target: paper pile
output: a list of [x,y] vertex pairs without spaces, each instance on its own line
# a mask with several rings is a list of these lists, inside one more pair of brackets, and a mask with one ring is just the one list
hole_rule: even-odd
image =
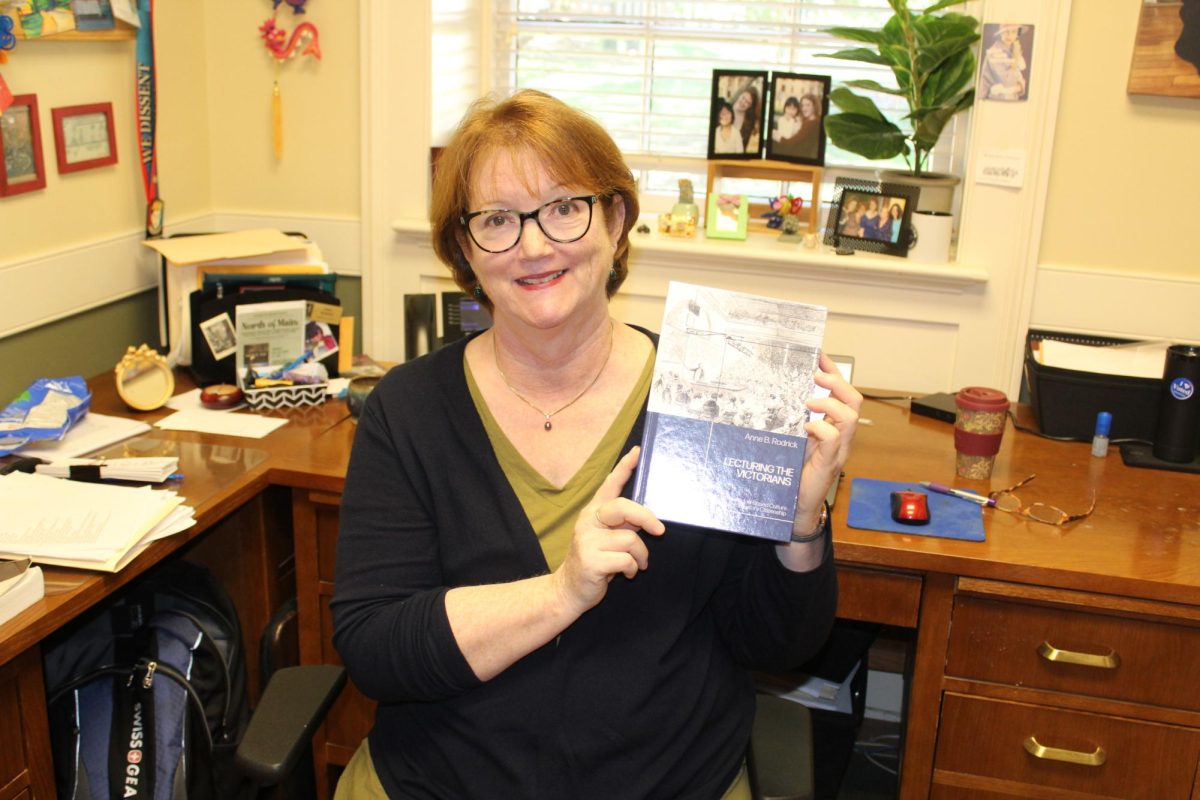
[[36,473],[61,478],[74,478],[86,480],[118,480],[157,483],[165,481],[178,471],[179,458],[175,457],[131,457],[109,459],[77,458],[61,459],[48,464],[36,465]]
[[192,508],[182,505],[182,497],[168,490],[60,480],[49,476],[16,472],[0,478],[0,507],[6,510],[0,521],[0,558],[29,557],[40,563],[111,572],[117,572],[151,541],[185,530],[195,524]]
[[40,567],[31,566],[29,558],[16,561],[0,562],[0,624],[4,623],[44,596],[44,578]]

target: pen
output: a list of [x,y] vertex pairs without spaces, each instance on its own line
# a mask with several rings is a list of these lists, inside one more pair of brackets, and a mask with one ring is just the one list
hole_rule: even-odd
[[953,496],[979,504],[983,506],[991,506],[995,504],[989,497],[964,490],[958,489],[941,484],[927,481],[920,481],[920,485],[934,492]]

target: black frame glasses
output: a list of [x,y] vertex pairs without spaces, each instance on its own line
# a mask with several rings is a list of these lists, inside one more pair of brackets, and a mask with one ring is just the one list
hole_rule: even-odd
[[1017,514],[1033,521],[1056,526],[1063,526],[1070,522],[1076,521],[1087,517],[1094,511],[1096,497],[1093,491],[1090,506],[1083,513],[1071,514],[1055,506],[1038,502],[1026,505],[1013,492],[1036,478],[1036,473],[1031,475],[1008,488],[988,493],[989,505],[1001,511]]
[[[521,212],[510,209],[485,209],[464,214],[460,216],[459,220],[476,246],[487,253],[503,253],[517,246],[522,236],[526,220],[534,219],[543,235],[551,241],[562,244],[575,242],[587,235],[594,215],[593,210],[594,205],[600,198],[598,194],[556,198],[531,211]],[[587,203],[588,213],[588,220],[581,233],[570,238],[558,238],[548,233],[541,219],[542,212],[558,204],[573,201],[583,201]],[[509,246],[499,249],[491,249],[481,244],[470,224],[472,220],[485,214],[495,214],[506,213],[517,215],[518,221],[516,238]]]

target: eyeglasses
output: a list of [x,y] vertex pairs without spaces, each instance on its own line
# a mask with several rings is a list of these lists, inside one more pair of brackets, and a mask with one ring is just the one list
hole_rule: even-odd
[[1036,478],[1036,474],[1032,474],[1011,487],[988,493],[989,505],[999,510],[1020,515],[1037,522],[1058,526],[1087,517],[1093,512],[1095,505],[1095,496],[1093,491],[1091,503],[1086,511],[1076,514],[1070,514],[1055,506],[1038,502],[1025,506],[1013,492]]
[[600,199],[597,195],[557,198],[532,211],[520,212],[508,209],[487,209],[468,213],[460,217],[460,223],[466,227],[474,243],[485,252],[494,253],[504,252],[516,246],[520,239],[527,219],[534,218],[544,235],[552,241],[559,243],[570,243],[581,239],[590,229],[593,205]]

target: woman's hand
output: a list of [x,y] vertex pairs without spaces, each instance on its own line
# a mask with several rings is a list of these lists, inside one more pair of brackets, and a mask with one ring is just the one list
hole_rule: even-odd
[[809,435],[798,495],[795,531],[806,534],[815,528],[824,501],[830,488],[847,461],[855,432],[863,399],[861,394],[843,378],[831,359],[823,352],[814,379],[817,385],[829,389],[829,396],[811,398],[807,404],[810,410],[824,414],[823,419],[807,422],[805,428]]
[[648,551],[637,531],[642,530],[656,536],[665,532],[665,526],[645,507],[619,495],[636,468],[640,449],[635,447],[621,458],[576,520],[574,536],[569,554],[553,575],[562,599],[580,614],[598,604],[605,596],[609,582],[619,573],[630,579],[648,567]]

